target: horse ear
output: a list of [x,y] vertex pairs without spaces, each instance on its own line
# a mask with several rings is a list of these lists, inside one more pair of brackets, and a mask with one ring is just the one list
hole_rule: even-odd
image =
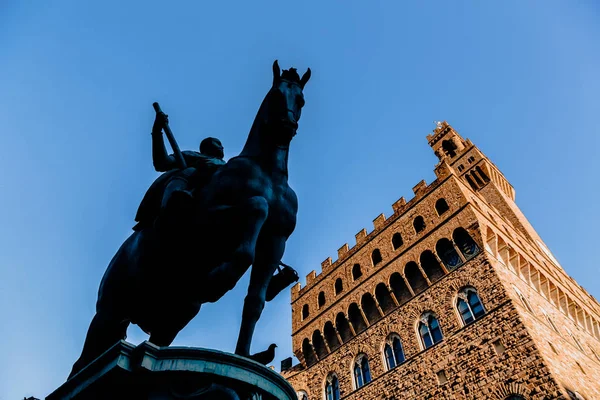
[[273,64],[273,82],[274,86],[279,80],[280,76],[280,68],[278,64],[278,60],[275,60]]
[[306,72],[303,75],[301,79],[300,84],[301,88],[303,89],[305,85],[309,80],[311,76],[311,70],[309,67]]

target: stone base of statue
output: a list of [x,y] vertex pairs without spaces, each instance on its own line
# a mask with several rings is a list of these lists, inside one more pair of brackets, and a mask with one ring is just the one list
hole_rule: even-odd
[[115,345],[48,396],[46,400],[64,400],[71,399],[82,400],[117,399],[140,400],[173,400],[177,399],[198,400],[297,400],[296,394],[291,385],[276,372],[254,361],[232,354],[209,349],[178,347],[158,347],[148,342],[135,346],[125,341],[121,341]]

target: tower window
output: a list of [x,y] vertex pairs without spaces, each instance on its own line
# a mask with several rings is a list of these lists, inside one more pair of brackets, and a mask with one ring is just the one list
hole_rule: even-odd
[[444,140],[442,143],[442,147],[446,155],[452,158],[452,157],[456,156],[456,152],[454,151],[458,148],[457,147],[452,141],[448,140]]
[[470,165],[473,161],[475,161],[475,157],[474,156],[470,156],[467,160]]
[[475,180],[476,184],[480,186],[481,187],[485,184],[475,171],[471,171],[472,178]]
[[362,276],[362,272],[359,264],[354,264],[354,265],[352,269],[352,275],[354,281]]
[[481,166],[478,166],[475,168],[478,173],[481,177],[486,183],[490,181],[489,177],[486,175],[480,167]]
[[393,236],[392,239],[392,243],[394,251],[403,245],[403,241],[402,237],[400,233],[396,232]]
[[302,309],[302,318],[303,320],[307,318],[309,315],[309,308],[308,304],[305,304]]
[[321,307],[325,304],[326,299],[325,298],[325,293],[322,291],[321,291],[318,296],[318,306]]
[[355,361],[354,368],[354,373],[355,385],[357,389],[363,386],[371,381],[371,377],[369,364],[366,355],[362,354],[357,357]]
[[397,335],[394,334],[389,337],[384,349],[385,356],[387,369],[391,370],[405,361],[405,357],[400,339]]
[[444,213],[449,210],[449,207],[445,199],[443,198],[441,198],[436,201],[435,206],[437,212],[440,217],[443,213]]
[[418,331],[421,338],[424,349],[426,349],[439,342],[443,339],[443,337],[439,323],[436,317],[431,313],[425,313],[421,318],[419,325]]
[[337,376],[334,374],[330,374],[327,378],[326,382],[325,391],[325,396],[326,400],[340,400],[340,395],[339,382]]
[[477,186],[474,182],[470,175],[468,173],[464,175],[471,188],[475,191],[479,188]]
[[459,292],[456,305],[464,325],[469,324],[479,318],[485,314],[485,311],[477,294],[475,290],[476,289],[468,288]]
[[463,166],[462,164],[458,166],[458,171],[461,172],[465,169],[464,164]]
[[418,233],[424,230],[426,226],[424,220],[422,216],[417,216],[413,221],[413,226],[415,230],[416,233]]
[[341,278],[337,278],[334,285],[335,294],[337,295],[338,294],[343,291],[343,285],[342,280]]
[[371,257],[373,265],[374,267],[382,261],[382,257],[379,249],[376,249],[372,252]]

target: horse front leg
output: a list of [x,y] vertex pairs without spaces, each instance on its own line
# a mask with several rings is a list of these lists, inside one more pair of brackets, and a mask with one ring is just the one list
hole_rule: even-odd
[[207,286],[202,301],[215,302],[235,286],[254,261],[256,244],[262,227],[268,216],[268,203],[263,197],[254,196],[235,206],[222,206],[211,210],[213,221],[220,225],[221,234],[216,235],[217,241],[213,240],[214,246],[210,251],[214,253],[221,253],[217,257],[225,256],[226,260],[207,274],[205,281]]
[[257,245],[254,262],[252,267],[249,286],[247,295],[244,301],[242,320],[235,353],[242,356],[249,356],[251,344],[256,325],[263,311],[266,300],[266,295],[270,280],[278,266],[284,253],[286,240],[287,238],[279,236],[272,236],[266,235],[259,238]]

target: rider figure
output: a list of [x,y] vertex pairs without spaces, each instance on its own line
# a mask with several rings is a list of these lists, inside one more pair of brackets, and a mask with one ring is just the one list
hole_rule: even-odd
[[[174,155],[168,155],[162,134],[162,130],[168,122],[168,116],[160,111],[156,116],[152,131],[152,150],[153,164],[156,171],[165,173],[157,181],[163,177],[169,182],[160,186],[164,186],[159,210],[151,214],[164,212],[170,200],[174,198],[184,202],[192,197],[189,187],[202,187],[207,184],[210,178],[219,167],[225,164],[223,146],[218,139],[210,137],[204,139],[200,144],[200,152],[192,151],[181,151],[182,155],[186,163],[187,168],[182,170]],[[269,301],[292,283],[298,280],[298,273],[289,266],[281,264],[282,268],[278,268],[278,273],[272,277],[266,293],[266,300]],[[146,201],[145,196],[135,221],[144,219],[143,215],[149,212],[145,205]],[[150,205],[156,202],[147,201]],[[153,192],[151,187],[148,193]],[[177,203],[174,208],[178,207]]]
[[[180,173],[171,177],[169,182],[165,188],[161,203],[161,209],[164,210],[173,193],[179,192],[183,195],[191,196],[189,189],[191,179],[197,180],[195,182],[200,187],[207,183],[210,178],[219,167],[225,164],[224,157],[224,149],[219,139],[211,137],[203,139],[200,145],[200,152],[192,151],[183,151],[182,155],[188,167]],[[158,112],[152,130],[152,153],[154,169],[158,172],[165,172],[180,169],[181,167],[177,162],[174,155],[168,155],[162,134],[162,129],[168,122],[168,116],[162,112]]]

